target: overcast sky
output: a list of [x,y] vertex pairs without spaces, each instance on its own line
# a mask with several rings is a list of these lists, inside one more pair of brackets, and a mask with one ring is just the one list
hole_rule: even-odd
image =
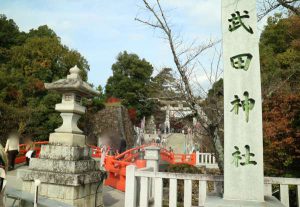
[[[111,74],[111,66],[119,52],[126,50],[137,54],[148,61],[158,70],[163,67],[173,67],[172,58],[167,43],[160,38],[160,34],[134,20],[136,16],[148,18],[142,7],[142,0],[32,0],[28,1],[20,0],[0,0],[0,12],[13,19],[22,31],[27,31],[38,26],[47,24],[51,28],[61,37],[62,42],[70,48],[78,50],[88,61],[90,65],[89,81],[96,86],[100,84],[104,86],[108,78]],[[216,39],[220,38],[221,28],[221,8],[220,6],[221,0],[162,0],[164,8],[168,10],[168,14],[175,28],[175,32],[179,32],[187,40],[197,39],[201,42],[205,42],[212,38]],[[205,82],[205,76],[199,72],[199,80]],[[209,59],[211,55],[205,53],[201,59]]]

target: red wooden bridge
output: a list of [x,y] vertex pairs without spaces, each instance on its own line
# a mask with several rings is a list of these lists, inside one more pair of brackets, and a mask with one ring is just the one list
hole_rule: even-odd
[[[114,155],[110,155],[107,152],[104,162],[104,166],[107,172],[108,172],[108,176],[106,180],[105,179],[105,184],[121,191],[125,191],[126,175],[126,167],[129,165],[134,165],[138,168],[142,168],[146,167],[146,160],[143,159],[143,155],[145,147],[153,145],[158,146],[160,145],[153,144],[149,145],[146,145],[135,147],[124,152],[120,154]],[[196,153],[188,155],[182,154],[175,154],[167,149],[161,148],[160,152],[161,160],[171,164],[176,164],[183,163],[191,165],[196,165]],[[18,156],[16,160],[16,164],[24,163],[26,160],[25,153],[26,155],[25,144],[21,144],[20,147],[20,151]],[[89,146],[92,152],[91,157],[96,158],[101,158],[102,154],[100,148],[95,146]],[[41,145],[45,145],[49,143],[45,141],[46,142],[35,142],[36,158],[38,158],[40,153]]]

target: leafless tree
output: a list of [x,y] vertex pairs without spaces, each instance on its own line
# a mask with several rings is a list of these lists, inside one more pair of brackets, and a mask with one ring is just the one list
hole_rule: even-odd
[[293,14],[300,16],[300,0],[260,0],[259,5],[259,9],[260,11],[258,15],[259,20],[260,20],[271,12],[277,9],[286,9]]
[[[173,33],[172,26],[170,26],[170,22],[159,0],[154,0],[151,4],[149,0],[142,0],[145,10],[151,16],[147,20],[137,17],[134,19],[162,33],[164,39],[168,42],[179,78],[177,82],[177,86],[186,102],[193,112],[198,121],[201,125],[205,132],[205,135],[211,139],[219,165],[219,169],[223,170],[223,147],[220,134],[222,134],[222,126],[219,124],[223,122],[223,111],[215,106],[207,106],[211,107],[211,111],[215,110],[214,116],[208,116],[206,108],[204,108],[199,100],[199,96],[195,94],[193,87],[197,86],[202,92],[205,91],[204,87],[200,84],[193,84],[192,78],[194,69],[197,68],[203,69],[207,72],[206,74],[209,81],[213,84],[213,77],[217,78],[221,74],[217,71],[214,75],[213,69],[205,70],[205,68],[199,61],[199,56],[205,51],[214,47],[219,41],[208,41],[208,43],[197,45],[195,41],[188,45],[183,42],[182,38],[177,34]],[[219,68],[220,61],[218,60],[217,67]]]

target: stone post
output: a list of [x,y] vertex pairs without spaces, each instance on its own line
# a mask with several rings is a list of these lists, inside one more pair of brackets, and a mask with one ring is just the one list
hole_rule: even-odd
[[279,202],[271,204],[264,199],[263,147],[262,118],[261,84],[260,71],[259,40],[259,33],[257,29],[257,19],[256,0],[222,0],[223,61],[224,63],[224,191],[223,200],[213,200],[207,199],[206,206],[237,206],[241,207],[246,206],[250,207],[269,206],[281,206]]
[[199,166],[200,164],[200,152],[198,151],[196,151],[196,166]]
[[125,198],[125,204],[124,202],[125,207],[136,207],[137,205],[137,194],[139,194],[137,191],[137,181],[135,176],[136,166],[132,165],[130,165],[126,167],[126,181]]
[[90,98],[97,94],[90,85],[83,81],[80,75],[80,69],[76,66],[70,69],[70,74],[66,79],[62,79],[50,84],[44,84],[48,90],[52,90],[62,94],[62,102],[56,105],[55,109],[60,112],[63,120],[62,126],[56,129],[54,133],[50,134],[49,140],[49,144],[41,147],[40,157],[31,159],[29,169],[20,172],[23,183],[23,190],[28,191],[33,193],[34,180],[39,179],[41,183],[39,190],[40,195],[78,207],[94,207],[96,198],[97,206],[103,206],[102,201],[102,192],[100,187],[100,192],[96,192],[97,186],[102,184],[101,178],[103,174],[99,169],[96,162],[90,157],[89,148],[85,143],[85,136],[81,130],[77,127],[77,122],[86,111],[85,107],[81,105],[81,101],[82,97]]
[[231,200],[243,200],[264,202],[264,196],[263,152],[262,119],[261,85],[259,55],[259,36],[257,28],[257,23],[256,0],[222,0],[223,47],[224,69],[224,137],[225,143],[224,182],[224,199]]
[[166,112],[165,120],[164,122],[164,126],[165,134],[169,134],[170,132],[170,104],[167,104],[167,106],[161,108],[161,110]]
[[146,167],[152,167],[155,173],[159,171],[159,166],[160,152],[160,148],[155,146],[150,146],[145,148],[145,153],[144,158],[146,161]]
[[[160,151],[160,148],[155,146],[150,146],[145,148],[145,153],[144,158],[146,161],[146,165],[147,169],[149,167],[153,168],[153,172],[158,172],[159,170]],[[153,178],[149,185],[150,191],[150,197],[152,197],[154,195],[155,191],[155,183]]]

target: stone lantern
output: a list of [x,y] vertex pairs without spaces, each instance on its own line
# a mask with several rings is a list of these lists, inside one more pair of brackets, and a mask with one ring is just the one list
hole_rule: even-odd
[[52,83],[46,83],[45,85],[46,89],[58,92],[62,94],[62,102],[56,105],[55,109],[60,112],[63,120],[62,126],[56,129],[54,133],[50,134],[49,141],[51,143],[57,143],[69,145],[74,146],[85,146],[85,136],[81,130],[77,127],[77,123],[81,116],[81,115],[85,114],[86,108],[82,104],[82,98],[85,97],[90,98],[94,96],[99,94],[99,92],[95,91],[90,85],[83,81],[80,75],[80,69],[76,66],[70,69],[70,75],[67,76],[67,79],[63,79]]
[[82,131],[78,128],[77,123],[81,116],[86,113],[86,108],[82,104],[82,97],[90,98],[98,94],[89,84],[83,81],[80,75],[80,69],[76,66],[70,69],[70,73],[66,79],[62,79],[52,83],[45,83],[46,89],[58,92],[62,94],[62,102],[56,105],[55,109],[60,112],[64,123],[52,133],[50,135],[48,145],[43,145],[38,159],[35,158],[31,159],[29,169],[21,171],[21,177],[23,181],[23,191],[34,192],[34,180],[39,179],[42,183],[39,191],[41,195],[51,199],[58,200],[72,205],[78,207],[86,207],[95,206],[95,200],[98,206],[103,206],[102,201],[102,195],[101,191],[96,193],[99,185],[102,185],[101,181],[104,173],[99,170],[95,161],[90,157],[89,148],[85,143],[86,138]]

